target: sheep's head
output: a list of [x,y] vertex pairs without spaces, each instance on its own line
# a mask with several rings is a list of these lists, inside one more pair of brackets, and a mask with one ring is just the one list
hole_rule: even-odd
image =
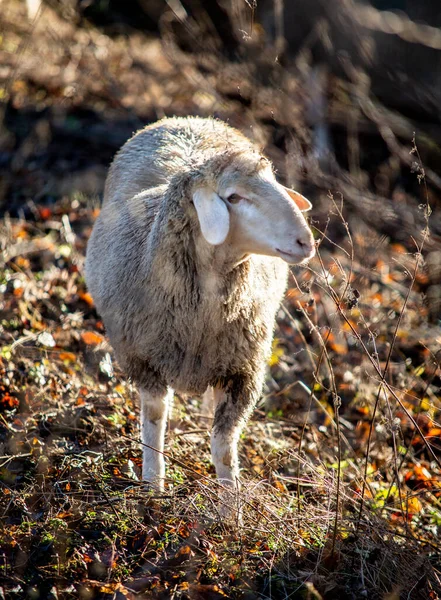
[[315,252],[313,236],[302,213],[312,208],[310,202],[298,193],[283,186],[276,181],[274,174],[268,161],[259,156],[241,155],[223,161],[223,168],[213,169],[211,164],[210,174],[195,182],[193,193],[193,201],[197,214],[202,234],[208,243],[214,245],[228,244],[239,254],[259,254],[279,257],[291,264],[301,264],[312,258]]

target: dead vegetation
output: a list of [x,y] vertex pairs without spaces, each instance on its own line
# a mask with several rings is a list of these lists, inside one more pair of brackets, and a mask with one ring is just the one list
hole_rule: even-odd
[[[1,494],[0,589],[6,598],[302,598],[437,599],[441,594],[441,330],[439,326],[439,189],[424,171],[427,152],[420,157],[418,139],[401,130],[387,112],[376,112],[364,98],[348,145],[353,153],[348,170],[330,158],[326,169],[314,154],[314,126],[305,124],[303,114],[308,101],[301,69],[297,76],[276,71],[271,86],[253,87],[253,63],[224,65],[215,74],[206,63],[204,77],[192,58],[163,52],[159,41],[137,33],[108,37],[96,29],[69,24],[47,8],[33,27],[23,18],[23,4],[12,0],[2,4],[1,78],[4,118],[1,130],[2,209],[6,214],[1,224],[0,309],[0,467]],[[264,146],[289,184],[299,179],[315,204],[313,219],[320,253],[307,270],[294,270],[276,335],[265,396],[257,407],[241,448],[244,488],[238,500],[242,507],[242,523],[225,524],[219,516],[218,487],[209,458],[209,419],[202,414],[199,399],[175,399],[168,440],[167,489],[163,495],[146,494],[138,479],[141,464],[137,396],[114,362],[82,275],[85,248],[99,204],[97,198],[111,153],[144,121],[170,114],[214,114],[251,133]],[[355,90],[338,81],[330,93],[331,116],[339,120]],[[333,143],[344,135],[337,126]]]

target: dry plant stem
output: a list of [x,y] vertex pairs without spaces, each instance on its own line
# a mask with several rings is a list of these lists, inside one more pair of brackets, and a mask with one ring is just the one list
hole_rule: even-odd
[[[377,394],[370,426],[367,447],[364,473],[360,503],[359,513],[357,522],[356,535],[358,534],[364,503],[364,495],[366,487],[368,463],[373,427],[381,393],[384,389],[385,380],[401,322],[408,303],[412,288],[415,282],[419,267],[425,241],[428,235],[428,227],[426,226],[420,247],[417,246],[417,251],[414,269],[411,280],[402,308],[398,317],[392,341],[391,343]],[[399,491],[400,505],[402,505],[401,498],[401,488],[397,469],[396,456],[396,452],[394,452],[395,474]],[[426,214],[426,220],[428,220],[429,213],[428,206],[428,194],[426,182],[424,178],[426,190],[427,207]],[[414,140],[413,151],[416,153],[421,165],[421,160]],[[394,449],[396,449],[396,444],[394,432],[392,427]],[[419,433],[429,449],[430,447],[421,432]],[[340,303],[337,303],[337,308],[343,316]],[[413,423],[417,427],[416,422],[412,419]],[[435,456],[432,450],[430,449],[431,454]],[[391,488],[387,491],[389,496]],[[395,393],[393,396],[398,399]],[[380,368],[376,366],[378,372]],[[371,356],[368,353],[370,360]],[[345,318],[347,322],[350,322]],[[388,386],[390,392],[390,386]],[[386,392],[385,395],[387,401]]]
[[[355,452],[345,435],[340,431],[341,438],[353,456],[357,468],[361,471],[361,468]],[[315,333],[317,335],[318,339],[323,341],[321,336],[315,325],[313,324],[305,310],[300,305],[300,310],[304,316],[311,328]],[[312,391],[301,381],[296,382],[303,387],[309,395]],[[325,410],[313,393],[312,398],[316,403],[321,410]],[[331,418],[331,422],[333,426],[337,429],[337,424],[335,420]],[[330,361],[326,363],[329,370],[330,366]],[[318,379],[316,379],[316,383],[320,383]],[[321,288],[325,291],[327,291],[325,288]],[[327,391],[332,391],[328,389]],[[330,374],[331,381],[332,379]]]
[[[383,116],[380,107],[375,107],[372,101],[365,97],[359,96],[358,101],[361,108],[367,117],[373,121],[377,126],[378,130],[389,149],[392,155],[397,155],[403,163],[410,167],[412,166],[412,160],[407,150],[398,142],[394,133]],[[439,189],[441,189],[441,179],[435,172],[430,169],[425,169],[425,174],[431,183]]]
[[331,554],[332,558],[334,555],[336,539],[338,528],[338,522],[340,502],[340,495],[341,473],[341,433],[340,428],[339,409],[341,405],[341,399],[336,393],[334,396],[334,402],[335,418],[337,426],[337,442],[338,462],[337,479],[336,502],[335,519],[334,524],[332,544]]
[[[309,394],[317,405],[317,408],[321,410],[326,413],[330,420],[332,425],[337,429],[337,425],[335,420],[331,417],[324,407],[321,405],[319,400],[308,386],[301,381],[295,383],[297,383]],[[341,439],[345,444],[348,450],[352,455],[353,460],[355,465],[361,474],[361,467],[358,459],[356,453],[349,442],[346,436],[340,431]]]
[[[146,447],[161,454],[165,457],[185,470],[194,474],[206,481],[217,486],[217,487],[222,489],[225,487],[218,481],[210,478],[204,475],[202,475],[187,465],[177,459],[172,457],[168,452],[161,451],[138,440],[137,443],[143,447]],[[287,523],[267,507],[266,508],[267,512],[278,522],[284,524],[293,536],[297,537],[297,532],[291,527],[287,525]],[[268,521],[271,520],[255,506],[250,502],[243,498],[243,503],[250,507],[263,518]],[[233,507],[222,500],[222,503],[227,509],[231,510],[237,507]],[[133,438],[127,435],[121,434],[121,437],[125,438],[133,442]],[[290,539],[290,542],[303,547],[303,544]],[[159,497],[159,499],[163,497],[162,493]],[[217,500],[219,501],[219,496],[217,496]]]
[[[322,355],[326,358],[326,362],[328,366],[332,387],[337,435],[337,464],[338,462],[337,475],[336,502],[335,517],[331,552],[331,556],[334,556],[336,538],[338,527],[338,519],[340,503],[341,464],[341,436],[339,414],[340,399],[337,393],[337,389],[332,366],[326,346],[326,342],[314,326],[299,302],[297,300],[297,304],[299,308],[307,318],[308,321],[313,328],[317,335],[322,348]],[[330,330],[327,335],[330,336]]]
[[[386,282],[384,280],[383,275],[374,272],[369,269],[359,264],[357,265],[353,265],[353,271],[356,275],[361,276],[368,277],[372,281],[378,283],[383,287],[397,291],[404,295],[407,294],[408,290],[406,286],[394,281]],[[411,295],[412,299],[417,299],[417,293],[411,290]],[[339,261],[342,261],[341,257]]]
[[[309,417],[311,409],[313,397],[313,391],[311,388],[309,396],[309,403],[306,415],[301,432],[299,439],[298,448],[298,454],[300,458],[302,444],[306,427],[307,421]],[[297,470],[297,487],[298,509],[298,516],[299,528],[301,521],[301,505],[300,482],[300,461],[299,459]],[[318,379],[319,370],[323,359],[324,353],[324,349],[322,348],[317,365],[315,369],[314,375],[314,379]],[[329,330],[325,345],[327,342],[330,334]]]
[[[307,313],[297,300],[297,305],[299,310],[303,314],[307,321],[311,329],[316,335],[320,345],[323,349],[323,339],[315,324],[311,320]],[[332,369],[330,367],[330,362],[326,360],[326,366],[328,370],[329,379],[332,381],[333,377]]]
[[[362,347],[376,371],[381,376],[381,380],[375,407],[375,412],[378,405],[379,395],[382,389],[387,389],[396,400],[409,418],[421,436],[430,453],[439,465],[439,462],[415,421],[404,406],[392,388],[393,387],[384,380],[387,373],[387,369],[396,339],[399,326],[410,296],[411,291],[419,266],[422,248],[427,235],[428,229],[425,230],[422,245],[419,247],[413,276],[411,284],[407,291],[405,300],[395,331],[389,354],[386,368],[382,374],[379,366],[369,352],[358,333],[352,325],[342,309],[341,300],[330,286],[323,288],[329,296],[331,296],[335,303],[340,316],[343,318]],[[361,497],[361,502],[356,531],[358,535],[363,506],[365,489],[368,484],[367,479],[367,469],[369,449],[366,454],[365,471],[365,475],[363,479],[363,491]],[[375,414],[374,414],[371,424],[369,440],[370,445],[372,430]],[[395,459],[395,476],[398,478],[397,466]],[[396,444],[394,435],[394,442],[395,458],[396,460]],[[400,501],[402,496],[400,487]],[[325,273],[323,264],[322,268]]]
[[[329,197],[331,200],[335,209],[337,212],[345,228],[348,237],[350,248],[350,270],[349,275],[345,277],[346,279],[346,284],[340,298],[340,303],[345,297],[348,289],[352,280],[353,273],[354,253],[354,247],[352,237],[349,228],[348,224],[345,220],[342,213],[343,200],[343,196],[344,195],[340,194],[341,198],[341,207],[338,206],[334,198],[332,193],[329,193]],[[345,273],[340,264],[339,266],[340,270]]]
[[[434,379],[438,371],[439,367],[437,364],[437,368],[427,382],[424,390],[423,391],[419,400],[418,412],[417,413],[418,415],[421,411],[421,407],[425,396]],[[402,456],[400,464],[398,470],[400,471],[408,454],[409,450],[412,446],[413,441],[415,437],[415,430],[414,430],[405,453]],[[392,483],[394,483],[394,479]]]
[[[373,228],[386,235],[390,236],[392,228],[400,225],[400,239],[404,240],[405,237],[410,238],[412,234],[413,229],[406,224],[405,212],[398,206],[393,205],[394,202],[384,196],[363,190],[353,182],[349,180],[347,176],[341,173],[341,178],[334,176],[312,173],[309,179],[318,188],[324,192],[328,192],[331,189],[340,189],[347,203],[348,202],[354,211]],[[432,249],[436,249],[441,241],[441,236],[433,231],[430,238],[426,240],[425,244],[426,248]],[[375,211],[373,206],[382,206],[382,211]],[[363,202],[359,201],[363,198]]]
[[[282,311],[289,320],[292,326],[294,327],[301,338],[306,351],[313,371],[317,370],[316,369],[316,365],[311,351],[304,335],[299,326],[299,325],[283,304],[281,306]],[[293,275],[295,280],[297,285],[297,281]]]
[[8,463],[13,460],[28,457],[33,455],[30,453],[24,453],[22,454],[18,454],[7,456],[0,456],[0,460],[6,459],[3,461],[5,462],[0,463],[0,468],[2,468]]
[[[392,434],[393,447],[394,451],[393,455],[394,463],[394,476],[390,485],[384,502],[386,506],[392,490],[393,483],[396,478],[401,512],[403,512],[403,495],[399,473],[397,459],[398,454],[395,431],[392,412],[389,400],[383,387],[384,398],[388,408]],[[404,520],[406,531],[408,530],[408,522],[407,515],[408,514],[404,515]],[[408,504],[406,502],[406,514]]]
[[337,248],[342,252],[348,257],[350,258],[350,256],[348,252],[341,246],[335,242],[330,238],[326,235],[326,228],[325,227],[325,231],[323,231],[314,226],[311,226],[311,228],[322,236],[322,239],[326,239],[330,244]]
[[383,372],[381,376],[381,380],[376,397],[371,421],[369,430],[369,434],[367,444],[365,463],[364,474],[361,494],[359,514],[357,522],[356,535],[358,534],[362,513],[364,506],[364,496],[366,487],[368,464],[370,450],[374,423],[381,393],[384,389],[383,386],[388,369],[398,330],[400,324],[409,298],[410,292],[416,277],[416,270],[415,272],[412,281],[398,318],[394,333],[393,339],[391,343]]
[[115,508],[112,502],[107,495],[105,491],[100,484],[96,479],[92,473],[91,475],[91,481],[92,481],[94,485],[96,485],[102,494],[110,508],[114,514],[117,519],[120,520],[121,516]]
[[[367,348],[360,335],[348,318],[340,305],[338,296],[332,288],[326,288],[323,286],[318,286],[332,298],[336,305],[337,311],[343,319],[362,348],[372,366],[373,365],[374,369],[379,376],[381,381],[383,378],[383,374],[379,366]],[[437,464],[437,465],[441,467],[441,462],[433,451],[422,432],[422,431],[418,424],[398,396],[391,385],[383,380],[383,384],[396,401],[417,430],[430,454]]]

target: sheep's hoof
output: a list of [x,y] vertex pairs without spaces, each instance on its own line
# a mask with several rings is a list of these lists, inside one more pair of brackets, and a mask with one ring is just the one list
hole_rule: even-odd
[[240,492],[240,488],[235,485],[230,481],[226,482],[220,481],[222,485],[219,495],[219,514],[222,519],[223,520],[232,524],[240,524],[242,520],[242,498]]
[[152,495],[159,494],[163,494],[164,492],[164,480],[162,479],[157,479],[153,480],[143,480],[143,490],[148,493]]

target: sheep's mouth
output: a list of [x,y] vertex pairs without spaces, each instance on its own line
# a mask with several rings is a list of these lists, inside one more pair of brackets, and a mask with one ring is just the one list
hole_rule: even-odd
[[306,257],[297,253],[296,254],[289,252],[283,251],[278,248],[276,248],[276,252],[279,254],[280,258],[281,258],[290,264],[298,264],[298,263],[303,261]]

